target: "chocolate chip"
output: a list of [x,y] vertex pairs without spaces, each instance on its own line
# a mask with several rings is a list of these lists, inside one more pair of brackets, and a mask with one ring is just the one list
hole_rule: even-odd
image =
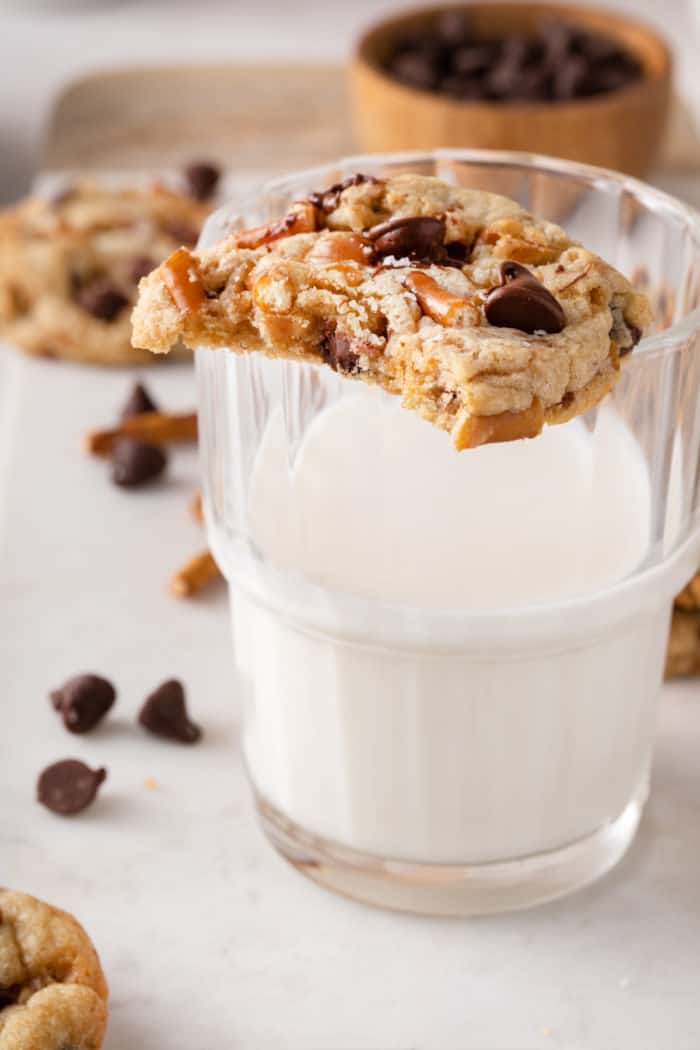
[[93,770],[81,761],[73,759],[67,759],[55,763],[43,771],[38,780],[37,791],[38,801],[55,813],[62,815],[72,815],[80,812],[90,805],[95,798],[99,788],[108,775],[104,768]]
[[561,101],[573,98],[583,98],[619,89],[642,77],[642,66],[636,57],[619,46],[613,38],[583,31],[561,21],[542,22],[531,35],[507,34],[492,38],[480,37],[464,12],[453,10],[436,16],[421,32],[397,37],[384,59],[384,68],[394,78],[417,89],[438,92],[458,99],[503,102],[516,101]]
[[121,411],[120,415],[122,419],[130,418],[141,414],[158,410],[158,406],[149,392],[141,382],[135,382],[129,395]]
[[16,985],[11,986],[0,986],[0,1010],[17,1003],[20,992],[20,987]]
[[434,28],[436,36],[445,44],[452,47],[458,46],[469,39],[471,28],[470,21],[465,11],[455,10],[448,10],[438,15]]
[[307,199],[312,204],[328,214],[336,209],[339,203],[342,192],[350,187],[366,183],[375,183],[379,181],[373,176],[357,173],[331,186],[327,190],[310,194]]
[[565,325],[565,314],[560,304],[543,285],[524,267],[512,261],[501,263],[501,284],[488,292],[485,307],[485,316],[492,326],[513,328],[530,334],[540,331],[551,333],[561,332]]
[[462,242],[452,241],[445,245],[446,254],[447,258],[444,261],[445,264],[461,267],[465,264],[469,257],[470,253],[470,247]]
[[177,242],[182,245],[190,247],[195,246],[199,238],[199,230],[191,225],[184,222],[173,221],[164,226],[164,231]]
[[148,731],[156,735],[186,743],[195,743],[201,736],[201,728],[190,721],[187,711],[183,686],[178,680],[167,680],[146,698],[139,714],[139,723]]
[[92,674],[86,674],[72,677],[59,689],[51,692],[50,699],[55,709],[61,714],[65,727],[71,732],[79,734],[88,732],[95,727],[113,705],[116,695],[113,685],[102,677]]
[[440,71],[428,52],[420,50],[406,52],[396,57],[391,65],[391,71],[395,78],[412,87],[423,90],[433,90],[439,85]]
[[375,253],[380,257],[393,256],[398,259],[405,258],[427,263],[436,263],[442,261],[446,253],[444,245],[445,227],[444,219],[426,216],[401,218],[380,224],[369,230],[367,236],[372,242]]
[[75,297],[78,304],[89,314],[99,320],[109,323],[115,320],[125,307],[129,305],[129,299],[106,278],[98,277],[79,287]]
[[197,162],[186,167],[184,173],[188,190],[191,196],[200,201],[206,201],[212,197],[218,185],[221,175],[220,169],[211,163],[203,162]]
[[130,437],[121,437],[114,441],[112,463],[112,479],[115,484],[124,487],[137,487],[155,479],[164,472],[167,462],[167,457],[163,449],[156,445]]
[[130,263],[128,269],[128,277],[133,284],[137,285],[141,279],[151,273],[157,264],[152,257],[145,255],[138,255],[133,258]]
[[357,374],[359,370],[359,356],[351,350],[351,344],[349,338],[335,326],[329,325],[324,326],[321,335],[319,348],[322,359],[335,371],[347,374]]

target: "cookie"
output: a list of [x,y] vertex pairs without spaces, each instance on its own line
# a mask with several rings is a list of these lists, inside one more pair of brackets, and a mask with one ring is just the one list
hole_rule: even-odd
[[649,304],[620,273],[568,237],[558,225],[533,218],[515,202],[493,194],[450,185],[431,177],[403,173],[385,180],[359,175],[296,203],[286,215],[268,225],[236,233],[199,254],[182,248],[141,281],[133,319],[135,345],[166,353],[181,340],[188,346],[209,345],[323,363],[346,376],[377,384],[402,398],[402,404],[451,434],[456,449],[538,435],[545,423],[561,423],[595,405],[616,384],[623,358],[633,350],[650,318]]
[[675,604],[676,608],[688,611],[700,611],[700,572],[698,572],[675,598]]
[[107,985],[95,950],[84,930],[73,917],[25,894],[3,889],[0,893],[0,1050],[97,1050],[102,1045],[107,1019]]
[[210,206],[158,185],[143,189],[116,190],[82,182],[55,199],[29,198],[0,214],[0,338],[32,354],[103,365],[132,365],[152,360],[151,355],[131,347],[130,315],[140,278],[180,245],[194,245]]
[[700,610],[688,611],[678,608],[673,610],[667,650],[665,674],[667,678],[696,675],[700,673]]

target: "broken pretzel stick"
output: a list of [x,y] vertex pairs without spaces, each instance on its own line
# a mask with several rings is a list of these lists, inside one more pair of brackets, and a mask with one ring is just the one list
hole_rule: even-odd
[[161,444],[171,444],[185,442],[193,442],[197,440],[197,418],[196,413],[173,414],[154,411],[141,413],[125,419],[115,428],[89,432],[84,439],[84,449],[93,455],[106,456],[111,454],[114,443],[120,437],[133,437],[150,443]]
[[210,551],[206,550],[193,557],[171,577],[169,588],[173,595],[180,598],[192,597],[206,587],[215,580],[221,577],[220,571]]
[[197,490],[192,499],[190,505],[190,512],[192,517],[197,524],[202,525],[204,522],[204,516],[201,490]]

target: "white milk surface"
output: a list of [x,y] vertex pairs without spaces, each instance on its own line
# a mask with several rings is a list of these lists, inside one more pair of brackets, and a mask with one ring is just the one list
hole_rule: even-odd
[[545,430],[537,440],[507,443],[456,453],[447,435],[380,396],[369,396],[348,397],[320,414],[309,428],[290,468],[281,414],[272,419],[259,453],[251,487],[251,532],[260,550],[275,564],[295,568],[329,588],[426,607],[491,609],[518,606],[593,591],[627,574],[642,560],[648,546],[650,498],[646,467],[633,438],[614,414],[603,411],[595,443],[580,420]]
[[[407,861],[460,864],[512,859],[569,844],[613,821],[645,786],[651,741],[653,704],[660,680],[667,608],[655,607],[593,643],[586,635],[577,646],[551,639],[547,652],[455,654],[354,646],[341,634],[320,636],[234,590],[232,606],[239,680],[245,707],[244,745],[253,781],[265,799],[304,829],[371,854]],[[455,454],[447,436],[382,398],[363,394],[343,399],[313,420],[293,458],[287,453],[282,415],[272,419],[259,452],[251,490],[250,513],[254,541],[269,562],[298,570],[328,588],[431,608],[509,609],[527,617],[526,605],[597,590],[632,571],[645,557],[650,527],[649,483],[644,462],[630,434],[610,410],[603,410],[594,442],[581,420],[547,430],[537,439]]]

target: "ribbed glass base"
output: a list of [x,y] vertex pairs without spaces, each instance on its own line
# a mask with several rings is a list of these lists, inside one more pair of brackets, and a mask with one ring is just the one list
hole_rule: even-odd
[[305,875],[334,892],[383,908],[430,915],[459,916],[479,915],[526,909],[574,892],[605,874],[621,859],[634,838],[648,792],[645,782],[619,817],[592,834],[556,850],[509,861],[467,865],[453,865],[398,862],[356,851],[311,833],[292,822],[262,798],[257,797],[257,807],[264,831],[279,853]]

